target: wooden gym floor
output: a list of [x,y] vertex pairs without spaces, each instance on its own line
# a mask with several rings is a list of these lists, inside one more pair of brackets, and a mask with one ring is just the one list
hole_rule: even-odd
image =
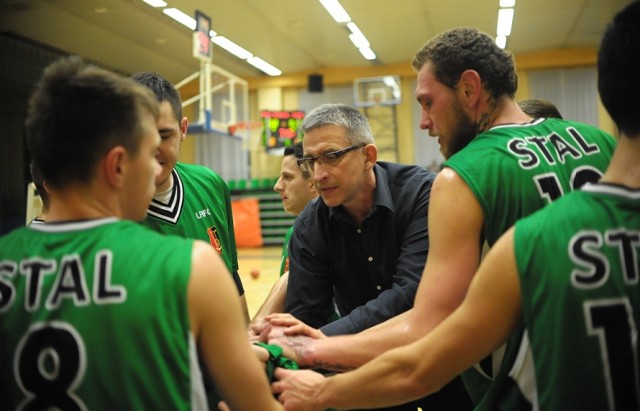
[[[259,248],[238,248],[238,256],[239,272],[245,291],[250,317],[253,317],[261,305],[279,276],[282,248],[281,246],[266,246]],[[251,271],[255,269],[259,271],[259,275],[256,279],[251,276]]]

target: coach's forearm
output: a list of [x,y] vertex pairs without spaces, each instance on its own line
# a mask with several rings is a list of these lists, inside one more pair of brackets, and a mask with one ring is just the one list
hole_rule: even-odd
[[335,371],[345,371],[357,368],[383,353],[393,348],[408,344],[420,338],[424,333],[422,329],[414,326],[407,312],[369,329],[357,334],[340,336],[334,336],[323,339],[313,340],[302,354],[303,358],[303,363],[308,364],[314,368],[320,368]]

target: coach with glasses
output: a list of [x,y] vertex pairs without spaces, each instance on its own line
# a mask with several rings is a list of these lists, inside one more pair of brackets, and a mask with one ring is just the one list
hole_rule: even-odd
[[[284,311],[327,335],[351,334],[359,332],[400,314],[412,307],[428,252],[427,212],[431,187],[435,174],[418,166],[376,161],[378,153],[367,118],[355,108],[337,104],[324,104],[312,110],[302,122],[304,157],[297,160],[301,169],[311,174],[322,201],[312,201],[297,218],[289,246],[290,272]],[[434,397],[442,407],[436,408],[430,403],[430,409],[470,409],[447,402],[447,396],[456,403],[467,396],[458,380],[456,390],[446,389]],[[327,324],[327,319],[334,308],[334,299],[341,318]],[[392,409],[416,410],[416,403]]]

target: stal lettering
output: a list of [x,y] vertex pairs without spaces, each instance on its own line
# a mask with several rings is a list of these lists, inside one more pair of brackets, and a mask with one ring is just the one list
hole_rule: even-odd
[[[606,256],[613,254],[617,256],[620,268],[625,284],[632,285],[638,284],[640,273],[640,268],[638,260],[638,253],[640,249],[640,231],[629,231],[622,229],[607,230],[604,234],[593,230],[587,230],[579,232],[571,239],[568,250],[572,260],[579,268],[574,269],[571,274],[571,280],[574,287],[584,289],[591,289],[599,287],[605,283],[613,271],[618,273],[618,270],[612,270],[610,261]],[[608,248],[614,252],[603,252]]]
[[522,138],[515,138],[509,141],[507,146],[510,152],[518,157],[520,166],[525,169],[530,169],[536,167],[542,162],[553,165],[558,162],[563,163],[569,158],[578,159],[586,155],[590,155],[599,152],[599,148],[593,144],[589,144],[579,132],[575,129],[570,127],[566,129],[570,137],[563,137],[556,133],[553,133],[547,136],[534,136]]
[[[55,310],[66,300],[72,301],[75,306],[86,306],[92,302],[99,305],[118,303],[126,301],[127,289],[121,285],[112,284],[112,254],[108,251],[104,251],[97,254],[95,258],[92,293],[90,293],[83,263],[78,255],[65,255],[57,265],[55,260],[50,260],[37,258],[24,260],[17,264],[3,264],[0,269],[0,311],[5,311],[9,309],[15,300],[16,289],[9,279],[14,278],[17,273],[25,278],[25,309],[30,312],[38,309],[43,302],[48,310]],[[52,286],[47,295],[43,297],[43,285],[46,276],[55,276]]]

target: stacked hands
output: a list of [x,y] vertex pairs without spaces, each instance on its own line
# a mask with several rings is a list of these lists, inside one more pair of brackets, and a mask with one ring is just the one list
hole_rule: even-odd
[[[289,314],[279,313],[265,316],[262,320],[252,323],[248,333],[250,342],[262,342],[279,346],[283,349],[283,356],[294,361],[302,368],[313,366],[307,354],[311,348],[313,341],[318,339],[327,338],[322,332],[307,325]],[[276,368],[274,375],[276,380],[272,384],[272,391],[287,410],[303,410],[307,411],[324,409],[313,404],[318,395],[325,380],[324,376],[317,372],[309,370],[289,370],[282,368]],[[260,361],[265,362],[269,359],[269,354],[265,348],[251,344]],[[225,411],[232,411],[221,403],[220,410]]]

